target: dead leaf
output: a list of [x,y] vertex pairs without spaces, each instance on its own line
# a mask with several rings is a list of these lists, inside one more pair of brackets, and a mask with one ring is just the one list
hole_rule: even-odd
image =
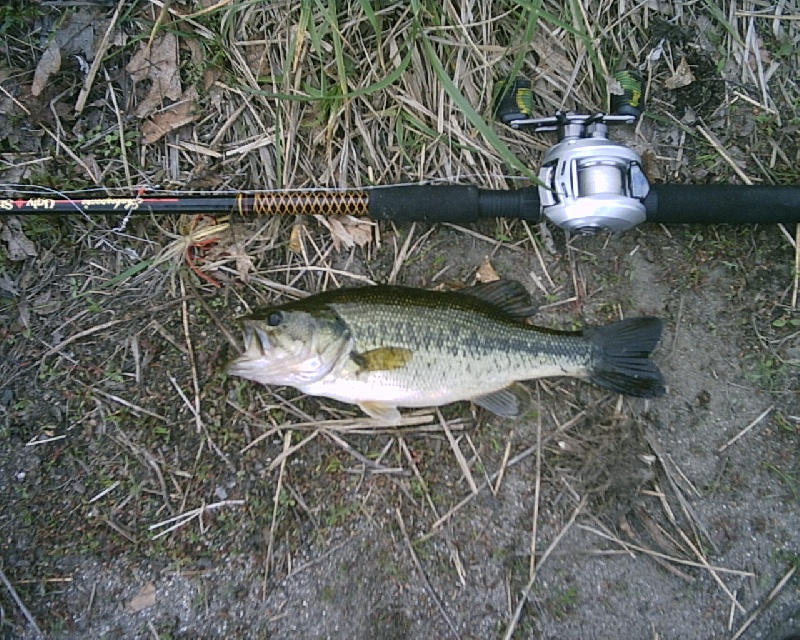
[[362,247],[368,244],[372,238],[372,224],[363,220],[351,216],[339,217],[329,217],[318,215],[314,217],[330,231],[335,250],[339,251],[343,247],[349,249],[356,245]]
[[289,244],[288,247],[294,254],[302,255],[303,250],[302,237],[302,225],[297,224],[292,226],[290,234]]
[[354,241],[351,234],[349,233],[339,219],[334,217],[328,217],[316,215],[317,220],[323,224],[329,231],[336,251],[341,250],[343,244],[345,248],[352,248]]
[[125,606],[126,611],[130,613],[137,613],[156,604],[156,592],[154,584],[151,582],[147,582],[140,590]]
[[53,40],[44,52],[37,65],[30,93],[34,96],[39,96],[47,85],[50,76],[58,72],[61,66],[61,54],[60,47],[57,41]]
[[655,13],[659,13],[663,15],[670,16],[674,15],[674,10],[670,3],[666,3],[661,0],[647,0],[646,5],[650,11]]
[[671,78],[667,79],[664,84],[667,89],[672,90],[687,86],[695,81],[695,77],[685,57],[682,57],[678,67]]
[[346,220],[345,226],[348,230],[357,246],[362,247],[366,246],[372,241],[374,225],[360,219],[348,217]]
[[14,298],[19,294],[19,289],[16,283],[4,273],[0,273],[0,290],[4,291]]
[[17,304],[17,323],[25,329],[30,329],[30,322],[31,312],[26,299],[20,299]]
[[749,51],[748,60],[748,65],[754,72],[758,71],[759,66],[766,67],[772,63],[772,56],[770,52],[767,48],[761,36],[755,35],[755,47]]
[[246,247],[244,242],[235,242],[231,244],[220,243],[220,248],[226,258],[233,258],[235,262],[237,272],[240,278],[244,282],[248,282],[251,274],[256,272],[255,266],[251,257],[247,254]]
[[179,101],[167,109],[156,114],[141,126],[144,142],[152,144],[170,132],[195,120],[198,116],[196,106],[198,95],[196,88],[192,87],[184,92]]
[[33,242],[22,231],[20,219],[14,216],[11,216],[5,219],[4,224],[0,222],[0,238],[6,245],[9,259],[13,261],[21,261],[37,255],[37,251]]
[[222,71],[217,68],[206,70],[203,74],[203,88],[207,92],[222,75]]
[[483,260],[476,273],[476,280],[481,283],[486,283],[500,280],[500,277],[498,273],[491,264],[487,255]]
[[142,42],[139,49],[127,65],[126,70],[135,82],[150,80],[152,84],[144,100],[137,106],[136,115],[140,118],[145,118],[157,109],[161,107],[164,99],[177,100],[182,96],[182,89],[179,72],[177,37],[169,32],[153,40],[152,45],[148,47],[146,42]]

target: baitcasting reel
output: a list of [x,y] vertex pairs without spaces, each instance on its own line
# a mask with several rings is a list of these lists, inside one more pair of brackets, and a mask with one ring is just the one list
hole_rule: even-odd
[[583,114],[559,111],[554,116],[531,118],[532,100],[529,81],[518,78],[503,97],[498,109],[499,120],[513,128],[539,132],[556,131],[559,140],[544,156],[538,176],[542,184],[538,189],[542,215],[558,226],[576,233],[614,232],[625,231],[645,221],[647,212],[643,201],[651,189],[642,167],[641,158],[634,150],[608,139],[608,126],[635,123],[641,112],[641,92],[638,80],[629,73],[619,77],[624,93],[612,100],[613,114]]

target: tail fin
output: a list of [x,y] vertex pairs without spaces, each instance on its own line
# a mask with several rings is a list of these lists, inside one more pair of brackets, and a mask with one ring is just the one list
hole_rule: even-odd
[[593,346],[593,363],[588,380],[601,387],[630,396],[649,398],[662,396],[665,392],[664,379],[656,364],[650,360],[649,356],[660,340],[663,328],[663,321],[654,317],[640,317],[623,320],[606,326],[590,328],[584,331],[585,336]]

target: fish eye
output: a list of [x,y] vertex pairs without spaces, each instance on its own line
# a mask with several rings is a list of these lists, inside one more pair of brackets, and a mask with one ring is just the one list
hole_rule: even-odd
[[282,323],[283,319],[283,313],[279,311],[273,311],[268,315],[267,320],[267,324],[271,327],[277,327]]

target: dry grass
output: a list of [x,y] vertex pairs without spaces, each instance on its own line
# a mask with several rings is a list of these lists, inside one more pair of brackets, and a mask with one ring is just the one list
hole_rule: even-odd
[[[379,225],[296,217],[246,223],[233,217],[179,219],[111,219],[86,216],[67,222],[34,217],[21,227],[39,253],[25,261],[0,261],[3,284],[1,389],[13,394],[2,439],[42,447],[54,467],[81,480],[85,492],[29,527],[39,546],[56,530],[61,541],[40,553],[44,568],[66,547],[92,553],[142,551],[187,562],[201,546],[246,551],[251,536],[264,534],[263,590],[293,572],[301,520],[311,524],[322,541],[361,518],[397,528],[416,570],[454,638],[459,628],[416,546],[440,538],[446,550],[441,559],[463,583],[467,573],[450,530],[480,495],[502,495],[506,477],[520,467],[536,474],[532,517],[528,576],[515,576],[502,633],[508,639],[517,632],[542,567],[575,528],[598,538],[597,553],[643,554],[688,583],[709,577],[731,602],[730,630],[753,623],[734,586],[751,571],[714,565],[714,541],[691,506],[693,488],[680,467],[648,437],[647,408],[560,381],[541,383],[535,433],[487,420],[464,404],[435,413],[409,413],[400,429],[385,429],[347,406],[225,379],[220,369],[236,341],[233,317],[252,307],[333,287],[381,281],[427,286],[473,281],[483,255],[504,276],[518,277],[542,298],[541,323],[565,328],[578,316],[602,322],[630,312],[617,281],[596,274],[615,265],[600,257],[606,238],[589,245],[522,222],[487,222],[470,228]],[[93,186],[124,194],[143,187],[169,191],[353,187],[421,181],[458,182],[503,189],[527,183],[551,138],[502,129],[492,115],[502,80],[519,73],[532,79],[537,110],[544,115],[561,108],[606,109],[608,76],[618,67],[640,64],[650,96],[649,116],[630,139],[655,177],[672,181],[797,182],[797,107],[798,23],[758,6],[721,12],[715,3],[534,2],[530,3],[206,2],[194,7],[152,0],[99,7],[41,5],[40,30],[57,35],[74,16],[89,12],[100,19],[93,45],[97,55],[86,74],[74,67],[66,40],[61,71],[39,97],[31,94],[32,77],[43,50],[35,34],[10,22],[0,75],[4,104],[2,173],[10,193],[68,193]],[[792,229],[785,240],[794,243],[793,279],[780,300],[787,318],[796,319],[799,252]],[[696,82],[669,91],[682,59],[689,59]],[[37,623],[4,574],[0,575],[32,629]],[[758,423],[745,421],[730,447]],[[14,131],[21,127],[37,133],[25,141]],[[130,67],[137,53],[152,66]],[[45,476],[45,488],[58,486],[57,475]],[[444,481],[444,466],[461,479]],[[44,511],[43,494],[30,503]],[[620,518],[605,518],[610,504]]]

